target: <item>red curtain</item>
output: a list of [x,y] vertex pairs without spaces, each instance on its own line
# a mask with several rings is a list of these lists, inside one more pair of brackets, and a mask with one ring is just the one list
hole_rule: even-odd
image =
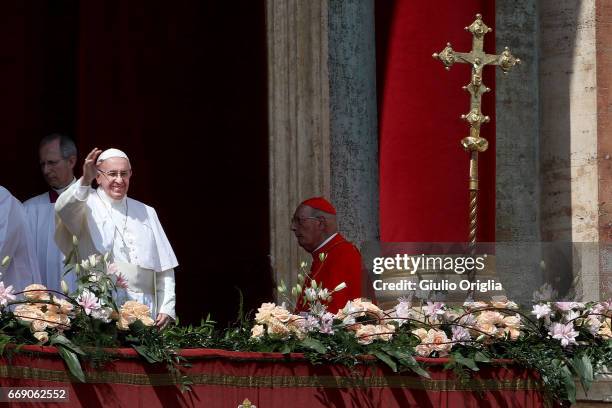
[[64,364],[51,347],[26,346],[21,353],[14,355],[9,366],[6,359],[0,359],[0,387],[67,387],[69,394],[69,403],[14,404],[15,407],[149,407],[237,407],[246,397],[255,405],[262,408],[277,407],[313,408],[340,407],[417,407],[446,408],[507,407],[520,408],[545,406],[540,382],[533,372],[503,361],[482,367],[480,371],[460,381],[451,371],[442,369],[448,359],[418,359],[427,364],[431,379],[408,373],[396,374],[383,365],[362,365],[352,368],[339,365],[312,365],[300,354],[285,355],[278,353],[244,353],[203,349],[185,350],[181,353],[192,365],[187,371],[193,382],[192,391],[181,393],[174,379],[168,376],[164,366],[146,364],[130,349],[119,351],[119,356],[101,370],[87,369],[88,384],[70,382]]
[[34,2],[15,0],[0,1],[0,155],[0,183],[22,201],[47,189],[38,166],[38,140],[50,132],[63,132],[74,135],[75,102],[74,91],[74,78],[76,74],[75,55],[74,51],[77,37],[77,25],[76,8],[78,0],[41,0]]
[[79,146],[83,152],[95,146],[122,148],[130,155],[134,172],[130,189],[131,196],[155,207],[177,255],[180,264],[176,272],[177,288],[177,311],[183,322],[199,322],[202,314],[211,313],[215,320],[225,322],[237,318],[239,299],[238,287],[244,292],[246,310],[257,307],[271,296],[272,284],[269,263],[268,189],[265,26],[264,1],[218,2],[185,1],[169,3],[165,1],[138,0],[130,1],[80,2],[78,117]]
[[0,182],[22,200],[47,190],[38,169],[37,144],[41,137],[52,132],[65,132],[76,138],[80,153],[77,175],[84,156],[94,147],[123,149],[130,157],[134,172],[128,195],[154,207],[177,255],[177,311],[183,323],[197,322],[208,313],[222,323],[236,318],[240,296],[236,288],[243,290],[246,311],[273,297],[269,261],[267,95],[267,67],[264,0],[245,0],[229,2],[189,0],[170,2],[161,0],[105,1],[44,0],[28,2],[12,0],[0,3],[0,73],[1,145]]
[[[494,29],[495,15],[494,1],[480,0],[445,0],[424,2],[407,0],[387,1],[376,0],[380,133],[380,210],[381,240],[388,242],[466,242],[468,235],[468,183],[469,155],[460,145],[460,140],[469,134],[469,126],[458,117],[469,111],[469,94],[460,88],[469,82],[471,67],[465,64],[455,64],[448,73],[439,61],[434,60],[431,55],[442,50],[449,41],[456,51],[468,52],[472,45],[472,35],[462,29],[471,24],[477,13],[481,13],[486,24]],[[495,236],[495,103],[494,92],[483,96],[482,112],[492,118],[492,122],[483,126],[481,135],[489,140],[489,150],[480,156],[479,241],[493,241]],[[494,68],[485,68],[484,83],[494,90]],[[485,52],[495,52],[494,32],[485,36]]]

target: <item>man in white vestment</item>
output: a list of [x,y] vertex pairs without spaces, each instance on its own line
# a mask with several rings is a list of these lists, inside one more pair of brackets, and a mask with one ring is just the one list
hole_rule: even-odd
[[12,285],[15,292],[21,291],[27,286],[31,284],[40,282],[40,277],[32,240],[29,234],[28,223],[25,212],[21,203],[4,187],[0,186],[0,259],[4,259],[7,255],[11,258],[8,267],[0,267],[0,281],[2,281],[5,287]]
[[74,291],[76,278],[72,272],[64,276],[64,257],[54,240],[55,230],[55,203],[60,194],[76,181],[73,170],[77,160],[77,151],[75,143],[65,135],[57,134],[52,134],[43,138],[39,145],[39,155],[41,172],[50,189],[46,192],[32,198],[24,202],[24,207],[29,220],[31,234],[35,247],[35,251],[42,282],[49,289],[61,291],[61,281],[64,280],[68,285],[70,291]]
[[[128,281],[128,298],[148,305],[152,310],[157,326],[164,329],[175,317],[175,288],[174,269],[178,264],[175,255],[153,208],[127,196],[132,173],[130,162],[126,154],[118,149],[108,149],[103,152],[95,147],[87,156],[83,166],[83,176],[75,183],[62,193],[55,204],[56,217],[56,232],[55,239],[62,252],[67,255],[71,251],[73,234],[78,238],[79,257],[83,259],[92,254],[101,254],[110,253],[113,261]],[[92,189],[91,184],[95,178],[100,187]]]

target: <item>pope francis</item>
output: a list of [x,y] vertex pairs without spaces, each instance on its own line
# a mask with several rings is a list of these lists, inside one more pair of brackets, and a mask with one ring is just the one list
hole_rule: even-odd
[[[128,298],[148,305],[156,317],[156,324],[161,328],[166,327],[175,317],[175,290],[174,269],[178,264],[176,257],[153,208],[131,198],[127,197],[132,171],[128,156],[119,149],[102,150],[94,148],[86,157],[83,167],[83,176],[58,197],[55,205],[56,217],[55,241],[66,256],[72,250],[72,235],[79,239],[79,256],[83,259],[89,255],[110,253],[112,260],[127,279],[129,287],[127,291]],[[96,190],[92,188],[91,184],[95,178],[99,186]]]

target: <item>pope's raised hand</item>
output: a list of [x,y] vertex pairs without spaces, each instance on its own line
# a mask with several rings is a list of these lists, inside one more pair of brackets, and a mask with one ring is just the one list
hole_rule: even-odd
[[97,158],[102,151],[101,149],[95,148],[86,156],[83,166],[83,172],[82,185],[91,185],[92,181],[96,178],[97,174],[97,170],[96,163]]

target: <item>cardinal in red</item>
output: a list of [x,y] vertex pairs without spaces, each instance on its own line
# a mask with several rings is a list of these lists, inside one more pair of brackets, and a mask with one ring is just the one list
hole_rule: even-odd
[[[347,301],[363,296],[363,270],[361,254],[354,245],[337,232],[336,211],[332,204],[323,197],[315,197],[304,201],[297,207],[291,222],[291,229],[294,233],[300,246],[311,254],[313,259],[309,275],[310,278],[331,291],[338,285],[345,281],[347,287],[340,291],[333,293],[331,302],[328,303],[328,310],[333,313],[344,307]],[[303,311],[303,306],[300,298],[298,302],[298,311]]]

